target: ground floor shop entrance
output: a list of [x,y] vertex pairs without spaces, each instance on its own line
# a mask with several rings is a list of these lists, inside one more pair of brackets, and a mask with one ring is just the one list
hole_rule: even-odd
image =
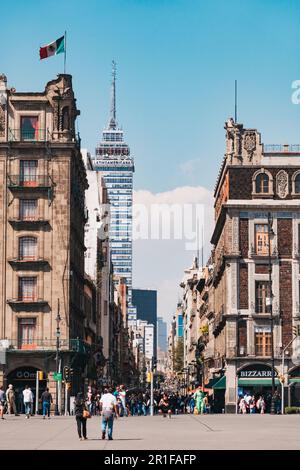
[[[26,385],[30,387],[33,393],[34,397],[33,409],[32,412],[35,413],[36,386],[36,375],[39,369],[32,367],[28,367],[24,366],[14,370],[8,374],[7,379],[7,385],[12,384],[14,388],[15,394],[15,400],[18,413],[24,413],[23,395],[23,391]],[[39,399],[45,390],[47,386],[47,379],[43,380],[39,380]]]
[[[261,363],[256,363],[245,366],[237,371],[237,412],[240,412],[240,404],[244,397],[246,397],[246,401],[250,401],[250,405],[254,402],[255,406],[260,398],[261,396],[265,404],[264,409],[265,413],[271,413],[272,395],[272,369],[269,364]],[[276,396],[275,403],[276,411],[280,412],[281,408],[281,385],[278,379],[278,373],[276,368],[274,372],[275,380],[275,388]],[[260,412],[259,408],[251,406],[247,406],[247,412]]]

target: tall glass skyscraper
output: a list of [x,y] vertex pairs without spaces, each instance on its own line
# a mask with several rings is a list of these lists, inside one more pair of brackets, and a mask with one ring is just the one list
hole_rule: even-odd
[[93,161],[94,170],[101,172],[103,178],[107,189],[108,197],[110,204],[110,244],[111,260],[113,264],[113,270],[114,274],[125,278],[128,289],[128,305],[131,306],[132,298],[132,208],[133,186],[134,161],[130,154],[129,146],[124,142],[123,130],[119,128],[116,119],[116,69],[115,62],[113,62],[112,77],[111,100],[111,106],[109,122],[102,134],[102,139],[96,150],[96,155]]

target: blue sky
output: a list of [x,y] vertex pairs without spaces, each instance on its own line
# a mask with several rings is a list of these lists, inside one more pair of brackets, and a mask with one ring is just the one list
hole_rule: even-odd
[[[72,74],[76,96],[81,115],[78,121],[83,146],[93,152],[108,118],[110,97],[111,60],[117,61],[117,118],[123,129],[136,163],[135,186],[139,201],[163,200],[195,203],[198,197],[188,186],[199,187],[199,201],[204,204],[208,212],[205,229],[206,242],[210,239],[212,227],[212,202],[204,188],[212,192],[224,151],[224,121],[234,114],[234,79],[238,80],[239,110],[237,119],[247,127],[254,127],[261,131],[264,143],[300,143],[299,127],[300,107],[291,103],[292,82],[300,78],[300,0],[205,0],[54,0],[50,2],[14,0],[11,15],[1,23],[2,46],[0,54],[0,71],[8,75],[9,85],[21,91],[43,90],[46,83],[63,70],[63,55],[39,61],[38,55],[39,47],[57,39],[67,30],[67,72]],[[191,265],[193,253],[184,251],[184,243],[177,245],[163,241],[156,243],[149,241],[146,245],[135,243],[133,283],[138,287],[158,289],[159,314],[169,319],[176,306],[183,269]],[[151,193],[162,193],[162,197],[153,197]],[[210,253],[208,242],[204,254]]]
[[[135,189],[148,189],[155,192],[169,190],[184,184],[202,185],[208,188],[213,187],[224,148],[224,122],[234,111],[234,80],[238,78],[239,94],[239,119],[246,126],[259,128],[266,143],[298,142],[299,107],[291,103],[291,81],[300,78],[300,2],[290,0],[236,0],[228,1],[176,0],[53,0],[49,2],[14,0],[12,20],[1,24],[2,37],[6,39],[6,45],[2,48],[0,58],[1,70],[7,74],[10,84],[21,90],[41,90],[46,82],[63,69],[63,57],[59,56],[40,62],[38,58],[38,48],[68,31],[68,72],[73,75],[75,91],[82,114],[79,120],[79,127],[84,146],[93,151],[101,131],[107,120],[109,105],[110,64],[113,57],[118,63],[118,82],[117,86],[118,120],[126,132],[126,137],[136,161]],[[182,171],[183,162],[189,162],[190,171]]]

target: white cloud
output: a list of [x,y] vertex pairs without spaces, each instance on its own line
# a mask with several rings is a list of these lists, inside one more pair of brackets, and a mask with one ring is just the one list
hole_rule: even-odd
[[[196,250],[192,251],[186,249],[186,239],[170,239],[166,240],[162,239],[154,240],[150,238],[146,240],[135,240],[133,243],[133,283],[134,287],[143,288],[150,288],[158,290],[158,316],[161,316],[169,323],[175,311],[179,295],[181,290],[179,285],[183,276],[184,269],[191,266],[193,258],[196,254]],[[203,204],[204,210],[204,264],[210,251],[210,246],[209,241],[212,233],[213,221],[213,194],[204,187],[182,186],[169,191],[159,193],[155,193],[145,190],[141,190],[134,192],[134,204],[143,204],[148,207],[159,204],[177,204],[181,205],[190,204],[194,205]],[[200,246],[201,244],[201,234],[200,236]]]

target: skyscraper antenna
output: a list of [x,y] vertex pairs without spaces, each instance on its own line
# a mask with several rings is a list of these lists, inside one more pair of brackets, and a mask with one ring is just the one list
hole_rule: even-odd
[[197,222],[197,243],[196,241],[197,245],[197,252],[196,257],[197,255],[197,262],[199,267],[200,258],[199,260],[199,223],[197,219],[198,224]]
[[202,225],[202,269],[204,266],[204,225]]
[[237,114],[237,80],[235,80],[235,123],[237,123],[237,117],[238,119]]
[[116,63],[113,59],[112,64],[112,73],[111,94],[111,107],[110,112],[109,129],[116,129],[117,124],[116,121]]

